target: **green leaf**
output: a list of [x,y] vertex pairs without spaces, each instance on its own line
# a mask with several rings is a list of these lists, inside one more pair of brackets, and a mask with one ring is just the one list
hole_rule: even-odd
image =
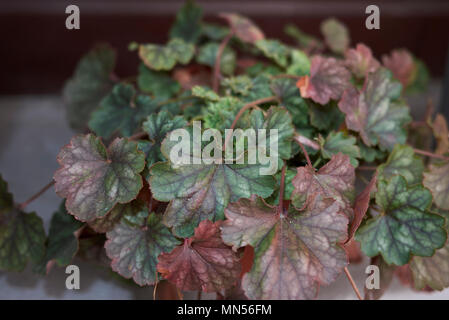
[[150,115],[144,123],[143,122],[142,129],[147,132],[151,141],[149,150],[146,153],[146,159],[148,168],[156,162],[166,160],[161,151],[160,150],[161,144],[166,135],[170,132],[176,129],[181,128],[188,124],[182,116],[177,116],[173,117],[169,112],[165,111],[160,111],[159,113]]
[[118,203],[126,203],[136,198],[143,185],[141,176],[139,174],[145,167],[144,154],[137,150],[137,143],[121,138],[116,139],[106,148],[100,139],[91,134],[75,136],[69,144],[61,149],[57,159],[61,166],[54,175],[56,193],[62,197],[67,198],[66,207],[68,211],[81,221],[90,221],[105,215]]
[[229,28],[225,27],[221,25],[210,23],[203,23],[202,26],[202,34],[210,40],[218,41],[221,40],[228,35],[230,31]]
[[201,7],[197,6],[195,2],[188,0],[184,5],[178,12],[176,16],[175,22],[170,31],[170,38],[182,38],[185,42],[196,43],[201,35],[202,31],[202,27],[201,23],[203,11]]
[[65,202],[62,202],[58,210],[53,215],[51,220],[46,253],[38,271],[45,271],[48,262],[53,260],[60,266],[66,266],[71,262],[78,250],[78,238],[75,234],[83,225],[83,223],[77,220],[65,210]]
[[398,101],[394,101],[400,96],[401,88],[400,84],[391,80],[391,73],[384,68],[380,68],[374,73],[369,74],[366,80],[365,88],[362,92],[358,92],[355,88],[348,89],[343,95],[341,100],[338,105],[341,111],[346,114],[346,124],[349,129],[359,132],[363,141],[368,147],[376,145],[379,145],[381,149],[391,151],[396,143],[402,144],[406,143],[407,133],[404,127],[411,121],[408,107],[404,102]]
[[271,81],[269,76],[264,74],[262,74],[252,79],[252,86],[249,91],[247,95],[241,97],[241,100],[248,103],[259,99],[269,97],[273,95],[273,93],[271,89]]
[[434,202],[439,209],[449,210],[449,162],[443,163],[431,164],[428,171],[424,173],[424,177],[423,182],[424,186],[432,192],[433,196]]
[[[207,107],[204,111],[204,123],[206,128],[214,128],[224,133],[224,130],[230,128],[237,114],[244,105],[240,100],[232,96],[221,97],[218,101],[208,103]],[[237,123],[236,128],[240,128],[248,126],[248,119],[249,111],[246,111],[242,116]]]
[[104,96],[110,91],[113,85],[111,78],[111,74],[114,70],[116,57],[115,51],[108,45],[98,45],[82,58],[77,65],[74,74],[66,83],[63,90],[63,99],[67,106],[67,118],[71,127],[80,131],[86,129],[89,118],[91,114],[99,105]]
[[297,75],[298,76],[302,76],[310,74],[311,62],[309,58],[304,51],[303,51],[296,49],[292,49],[291,52],[291,62],[286,70],[287,74]]
[[152,70],[148,68],[142,63],[139,67],[139,72],[137,80],[137,83],[140,91],[160,98],[165,100],[170,98],[177,94],[181,90],[181,86],[177,81],[172,79],[168,73],[164,72],[157,72]]
[[171,70],[177,64],[175,63],[188,64],[193,57],[195,49],[194,45],[179,38],[173,38],[166,45],[146,44],[139,46],[139,55],[141,59],[148,68],[159,71],[162,70]]
[[231,29],[234,33],[236,37],[240,39],[241,41],[246,42],[252,44],[256,43],[257,41],[265,38],[263,32],[248,18],[235,13],[221,13],[219,17],[226,19]]
[[367,162],[373,162],[377,159],[384,159],[386,155],[385,156],[385,152],[380,151],[377,147],[369,147],[365,145],[362,141],[358,140],[357,142],[360,149],[360,152],[361,158]]
[[294,79],[280,78],[277,79],[273,79],[271,83],[271,89],[274,94],[279,100],[280,105],[284,106],[290,113],[292,117],[295,126],[300,128],[309,127],[308,114],[308,107],[306,103],[300,95],[295,83]]
[[255,42],[256,47],[267,57],[274,60],[278,65],[284,68],[288,66],[290,53],[290,48],[285,45],[278,40],[268,39],[260,39]]
[[0,176],[0,270],[11,271],[22,271],[30,260],[35,264],[41,260],[45,253],[45,242],[46,238],[42,220],[35,212],[27,213],[14,205],[13,196],[9,193],[7,182]]
[[154,112],[158,107],[157,101],[145,95],[136,95],[136,91],[131,84],[124,84],[120,83],[115,86],[110,94],[104,98],[99,109],[93,113],[89,122],[89,126],[96,134],[105,138],[110,138],[115,132],[119,132],[122,136],[130,136],[138,130],[142,122],[146,117]]
[[362,251],[371,257],[381,254],[388,264],[403,265],[409,262],[411,254],[424,257],[432,256],[437,248],[441,248],[446,241],[446,233],[444,229],[444,218],[428,211],[432,201],[432,195],[428,190],[419,185],[409,187],[404,177],[397,175],[388,180],[378,180],[378,190],[376,194],[376,203],[379,207],[380,212],[359,228],[356,234],[356,240],[360,242]]
[[231,203],[225,210],[226,219],[222,227],[222,237],[224,242],[233,246],[234,250],[247,245],[254,247],[254,262],[250,271],[243,276],[242,285],[247,297],[251,299],[311,299],[316,297],[320,284],[329,284],[335,280],[347,264],[347,258],[345,250],[338,244],[346,239],[348,220],[340,211],[339,205],[334,201],[330,199],[315,198],[304,211],[297,211],[291,205],[288,212],[278,212],[276,207],[269,206],[259,197],[251,199],[242,199],[235,203]]
[[311,125],[320,130],[328,131],[337,130],[339,129],[344,120],[344,114],[341,112],[333,101],[325,105],[321,105],[309,100],[307,104],[310,117],[310,121]]
[[[219,43],[209,42],[200,47],[196,59],[197,63],[209,66],[214,67],[217,54],[219,46]],[[236,66],[236,53],[230,47],[225,47],[222,53],[221,57],[220,66],[220,70],[223,74],[228,75],[232,75]]]
[[234,93],[238,95],[244,96],[248,95],[250,91],[253,86],[253,83],[250,77],[246,75],[238,75],[240,76],[231,77],[223,79],[222,83],[221,84],[223,87],[228,88]]
[[344,54],[348,48],[350,43],[349,33],[345,25],[336,19],[335,18],[331,18],[324,21],[321,25],[321,31],[324,36],[326,43],[333,52],[339,54]]
[[199,86],[197,85],[192,88],[192,95],[196,97],[201,98],[204,100],[213,101],[218,101],[220,100],[220,96],[211,89],[207,87],[203,86]]
[[421,183],[422,179],[422,175],[424,170],[424,164],[421,157],[417,156],[414,152],[412,147],[404,145],[396,145],[393,150],[388,157],[387,161],[379,166],[377,170],[379,175],[379,178],[383,178],[387,180],[394,175],[400,175],[404,177],[409,185],[412,185],[417,183]]
[[356,138],[346,133],[341,132],[337,132],[331,131],[328,136],[324,139],[320,136],[319,142],[321,146],[321,153],[324,159],[330,159],[334,155],[340,152],[349,156],[351,164],[355,167],[357,167],[359,163],[357,159],[360,158],[360,150],[356,143]]
[[111,265],[112,269],[127,279],[132,278],[135,282],[141,286],[154,284],[156,282],[158,257],[162,252],[169,252],[180,243],[170,232],[168,228],[163,225],[161,216],[154,213],[148,215],[147,210],[143,210],[136,217],[130,216],[128,221],[125,215],[121,222],[111,231],[106,234],[108,240],[105,245],[106,253],[112,260]]

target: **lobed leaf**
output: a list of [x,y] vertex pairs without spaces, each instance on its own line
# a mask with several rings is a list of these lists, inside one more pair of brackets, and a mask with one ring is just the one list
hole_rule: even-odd
[[151,285],[157,282],[157,270],[158,256],[164,252],[170,252],[179,242],[162,223],[162,217],[154,213],[148,214],[147,210],[139,212],[136,216],[125,216],[119,224],[106,234],[108,240],[105,244],[106,253],[111,260],[111,268],[127,279],[132,278],[139,286]]
[[221,13],[219,16],[225,19],[228,23],[231,29],[234,33],[236,37],[238,37],[241,41],[253,44],[260,40],[265,38],[263,33],[251,20],[238,14],[234,13]]
[[178,289],[184,291],[201,290],[205,292],[217,292],[231,287],[238,281],[241,267],[237,255],[228,247],[222,241],[218,222],[213,223],[208,220],[203,220],[195,230],[194,236],[185,240],[183,245],[177,247],[169,253],[164,253],[159,256],[159,261],[157,268],[163,277],[176,285]]
[[325,139],[320,136],[319,141],[321,148],[321,153],[324,159],[331,159],[332,156],[340,152],[350,157],[350,162],[352,166],[357,167],[359,163],[357,159],[361,157],[359,148],[356,143],[356,138],[346,133],[342,132],[336,132],[332,131]]
[[170,33],[170,38],[179,38],[189,43],[196,43],[199,39],[202,33],[202,24],[201,24],[203,12],[202,8],[197,5],[194,1],[188,0],[178,12],[174,23],[171,28]]
[[351,71],[356,77],[360,79],[366,77],[370,73],[375,72],[380,66],[380,64],[372,55],[371,49],[362,43],[358,43],[355,49],[348,49],[345,53],[345,63]]
[[253,266],[250,271],[243,276],[242,286],[249,299],[310,299],[317,296],[319,284],[328,284],[335,280],[347,264],[346,252],[338,244],[346,239],[348,219],[341,212],[338,203],[330,199],[323,199],[317,196],[304,211],[298,212],[292,206],[288,212],[277,212],[277,208],[269,206],[261,198],[242,199],[235,203],[231,203],[225,210],[227,220],[223,223],[222,232],[222,237],[225,243],[232,245],[235,249],[248,245],[254,247],[255,254]]
[[54,175],[56,193],[60,196],[66,198],[66,207],[68,211],[81,221],[90,221],[105,215],[118,203],[126,203],[136,198],[143,185],[141,176],[138,174],[143,170],[145,163],[143,153],[137,150],[137,143],[121,138],[115,139],[106,150],[100,139],[91,134],[75,136],[69,144],[61,149],[57,159],[61,166]]
[[400,266],[409,262],[411,254],[424,257],[432,256],[437,248],[441,248],[446,241],[446,233],[444,229],[444,218],[429,212],[429,207],[432,201],[432,196],[428,190],[419,185],[409,187],[404,177],[397,175],[388,180],[380,180],[377,187],[376,202],[380,211],[378,215],[368,220],[356,233],[356,240],[361,242],[362,252],[371,257],[381,254],[387,263]]
[[327,58],[320,56],[314,56],[311,61],[310,76],[304,76],[299,79],[296,86],[300,89],[301,95],[304,98],[309,98],[318,103],[324,105],[328,103],[330,99],[339,100],[344,90],[348,88],[350,84],[349,82],[351,77],[350,72],[346,69],[342,63],[334,58]]

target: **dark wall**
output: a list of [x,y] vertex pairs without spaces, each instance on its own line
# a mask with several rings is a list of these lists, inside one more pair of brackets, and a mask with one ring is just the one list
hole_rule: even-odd
[[[119,58],[117,72],[120,77],[135,74],[138,61],[134,52],[128,52],[127,46],[130,41],[147,42],[164,42],[176,11],[181,6],[183,1],[170,0],[154,1],[84,0],[80,1],[50,0],[0,1],[0,36],[2,41],[0,55],[1,66],[0,94],[37,93],[49,93],[59,91],[65,79],[70,76],[77,61],[97,41],[107,41],[118,49]],[[446,54],[449,43],[449,1],[430,0],[424,1],[375,1],[349,0],[261,1],[227,0],[218,1],[196,1],[204,7],[206,20],[219,22],[215,15],[222,11],[234,11],[251,17],[264,31],[268,37],[279,37],[286,41],[290,40],[283,35],[283,28],[286,23],[295,23],[303,30],[318,36],[320,21],[333,15],[348,25],[351,33],[352,43],[363,42],[373,48],[375,55],[379,57],[394,48],[405,47],[427,63],[433,76],[440,77],[444,74]],[[366,30],[365,25],[365,9],[368,4],[377,4],[381,11],[381,30]],[[81,30],[66,30],[65,25],[65,7],[70,4],[78,4],[81,14]]]

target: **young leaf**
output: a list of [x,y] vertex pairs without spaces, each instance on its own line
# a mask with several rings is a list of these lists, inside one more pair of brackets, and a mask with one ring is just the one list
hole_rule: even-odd
[[220,96],[211,89],[203,86],[199,86],[197,85],[192,88],[192,95],[196,97],[201,98],[204,100],[213,101],[218,101],[220,100]]
[[81,59],[77,66],[72,78],[68,80],[63,89],[63,97],[64,101],[67,105],[67,118],[71,127],[77,130],[81,130],[86,129],[87,123],[91,114],[99,105],[104,96],[110,91],[113,85],[111,78],[111,74],[114,70],[116,57],[115,51],[108,45],[98,45]]
[[249,92],[253,86],[253,83],[250,77],[246,75],[238,75],[240,76],[231,77],[223,79],[221,85],[226,88],[226,87],[232,90],[232,92],[238,95],[240,95],[245,96],[249,94]]
[[157,272],[156,266],[158,262],[158,256],[164,252],[170,252],[179,242],[163,224],[161,216],[152,213],[148,215],[147,210],[139,212],[136,216],[129,216],[125,215],[121,222],[111,231],[106,234],[108,240],[105,244],[106,253],[110,259],[112,259],[111,265],[112,269],[124,277],[128,279],[132,277],[135,282],[141,286],[154,284],[157,280],[156,276]]
[[330,99],[339,100],[344,90],[348,88],[351,75],[349,71],[346,69],[342,63],[334,58],[327,58],[320,56],[316,56],[312,58],[311,63],[310,76],[304,76],[299,79],[296,86],[300,89],[301,95],[304,98],[309,98],[318,103],[324,105],[328,103]]
[[164,253],[159,256],[159,261],[157,269],[163,277],[176,285],[179,290],[184,291],[201,290],[205,292],[216,292],[229,288],[237,283],[241,269],[238,257],[232,250],[223,243],[220,235],[219,222],[213,223],[208,220],[203,220],[195,230],[194,236],[185,240],[183,245],[176,247],[171,253]]
[[371,257],[381,254],[387,263],[400,266],[409,262],[411,254],[421,256],[432,256],[437,248],[441,248],[446,240],[446,233],[444,229],[444,218],[427,211],[432,201],[432,195],[428,190],[419,185],[409,187],[404,177],[396,175],[388,181],[382,180],[378,181],[378,190],[376,194],[376,204],[381,208],[378,215],[368,220],[356,233],[356,240],[361,242],[362,251]]
[[368,74],[376,71],[380,66],[380,64],[372,55],[371,49],[362,43],[358,43],[355,49],[350,49],[346,51],[345,56],[345,62],[348,67],[355,76],[360,79],[364,78]]
[[424,173],[423,185],[431,191],[433,196],[434,202],[439,209],[449,210],[449,163],[442,163],[438,164],[431,164],[429,167],[429,171],[425,172]]
[[[243,102],[236,98],[232,96],[225,96],[227,97],[222,97],[217,101],[208,103],[204,111],[204,121],[205,127],[209,128],[213,128],[219,130],[223,133],[225,132],[225,129],[229,129],[233,121],[237,114],[243,106]],[[249,111],[244,113],[237,123],[235,127],[238,128],[246,127],[248,124],[248,117]]]
[[417,156],[414,152],[412,147],[400,144],[396,145],[385,163],[380,165],[377,170],[380,178],[388,179],[395,175],[402,175],[410,186],[417,183],[421,183],[422,179],[422,175],[424,170],[424,164],[421,157]]
[[58,210],[53,215],[51,220],[46,253],[40,267],[44,270],[48,263],[53,260],[60,266],[66,266],[70,263],[78,250],[78,238],[74,233],[83,227],[83,223],[77,220],[71,215],[66,210],[64,201],[62,202]]
[[144,64],[151,69],[159,71],[162,70],[171,70],[178,62],[182,64],[187,64],[193,57],[195,48],[193,44],[185,42],[185,41],[179,38],[173,38],[165,45],[147,44],[139,46],[139,55]]
[[126,203],[135,199],[143,185],[141,176],[139,174],[143,169],[145,164],[143,152],[137,150],[137,143],[121,138],[117,138],[106,148],[100,139],[91,134],[75,136],[69,144],[61,149],[57,159],[61,166],[54,175],[56,193],[62,197],[67,198],[66,207],[68,211],[81,221],[90,221],[105,215],[118,203]]
[[296,49],[292,49],[291,52],[291,62],[286,71],[288,75],[289,74],[300,76],[304,76],[310,74],[311,62],[309,58],[306,53],[300,50]]
[[219,17],[226,19],[231,29],[234,33],[241,41],[253,44],[257,41],[265,38],[263,32],[249,19],[235,13],[221,13]]
[[89,126],[96,134],[105,138],[110,138],[114,132],[118,131],[124,136],[131,136],[139,127],[142,122],[147,116],[155,111],[158,107],[157,101],[145,95],[136,95],[136,91],[131,84],[120,83],[115,86],[110,94],[104,98],[99,109],[93,112],[89,122]]
[[289,59],[290,53],[290,48],[285,45],[278,40],[270,39],[260,39],[255,42],[256,47],[267,57],[274,60],[278,65],[284,68],[288,66]]
[[196,5],[195,1],[188,0],[184,5],[178,12],[176,16],[175,22],[170,31],[170,38],[180,38],[187,42],[192,43],[196,43],[201,35],[202,31],[202,27],[201,23],[202,17],[202,8]]
[[338,203],[330,199],[323,199],[319,195],[309,203],[305,211],[300,212],[291,207],[288,212],[277,212],[277,208],[269,206],[261,198],[243,199],[231,204],[224,210],[227,218],[222,227],[222,237],[225,243],[232,245],[234,249],[249,245],[254,246],[255,254],[254,263],[250,271],[243,276],[242,286],[249,299],[312,299],[317,295],[319,285],[332,283],[347,264],[346,252],[338,244],[346,239],[348,221],[346,216],[341,213]]
[[154,163],[160,161],[164,161],[165,158],[160,150],[161,144],[166,135],[170,132],[176,129],[181,128],[188,124],[182,116],[177,116],[173,117],[169,112],[163,110],[158,113],[151,114],[143,124],[142,129],[147,132],[150,139],[151,140],[149,149],[146,153],[147,166],[150,167]]
[[339,54],[343,54],[347,49],[349,47],[350,41],[349,33],[345,25],[341,23],[341,22],[334,18],[330,18],[321,23],[321,31],[324,36],[327,46],[335,53]]
[[338,202],[343,212],[352,220],[353,215],[353,211],[351,203],[353,198],[355,177],[355,168],[351,165],[349,156],[339,153],[332,156],[331,160],[317,172],[311,167],[307,166],[298,168],[296,177],[292,181],[294,188],[292,195],[292,202],[296,208],[302,208],[308,204],[315,196],[320,195],[324,198],[332,198]]
[[[196,62],[200,64],[206,65],[214,68],[216,56],[218,52],[219,44],[214,42],[210,42],[201,46],[196,57]],[[236,52],[229,47],[225,47],[222,53],[221,57],[220,66],[220,70],[223,74],[228,75],[232,75],[236,66]]]
[[366,79],[365,90],[359,93],[355,88],[351,88],[345,91],[338,105],[341,111],[346,114],[346,124],[349,129],[359,132],[364,143],[369,147],[375,145],[379,145],[382,150],[392,150],[395,144],[404,144],[407,138],[407,134],[404,126],[410,122],[411,118],[409,114],[409,109],[403,102],[393,101],[399,97],[401,90],[401,84],[391,81],[391,73],[385,69],[380,69],[374,73],[370,74]]
[[12,194],[8,190],[8,186],[6,181],[0,176],[0,270],[11,271],[22,271],[30,261],[36,264],[42,259],[45,253],[45,232],[43,226],[42,219],[37,216],[35,212],[27,213],[15,206]]
[[350,161],[353,166],[357,167],[359,163],[357,159],[361,157],[360,154],[360,150],[356,143],[356,138],[346,133],[342,132],[336,132],[332,131],[325,139],[320,136],[319,141],[321,148],[321,153],[324,159],[331,159],[332,156],[340,152],[350,157]]

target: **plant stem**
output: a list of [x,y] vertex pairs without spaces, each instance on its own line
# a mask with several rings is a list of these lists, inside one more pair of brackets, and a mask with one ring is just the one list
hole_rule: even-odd
[[449,158],[441,155],[432,153],[427,151],[414,148],[413,149],[415,153],[423,155],[428,157],[440,159],[444,160],[449,161]]
[[219,86],[220,71],[221,59],[222,54],[228,43],[235,33],[232,30],[222,41],[219,46],[216,57],[215,62],[213,76],[212,82],[213,84],[213,88],[214,92],[218,92]]
[[377,169],[377,167],[373,166],[359,166],[355,169],[361,170],[372,171]]
[[344,269],[344,271],[351,285],[359,300],[363,300],[363,299],[352,277],[346,266]]
[[[255,107],[259,104],[260,104],[272,101],[277,99],[277,97],[275,96],[269,96],[271,97],[262,98],[248,103],[241,108],[237,114],[230,128],[231,130],[234,129],[238,121],[245,111],[251,108]],[[231,136],[231,131],[228,131],[228,133],[226,137],[225,136],[225,141],[222,150],[225,151],[226,146]]]
[[30,203],[39,197],[49,189],[55,184],[55,181],[53,180],[45,186],[38,192],[30,198],[24,202],[18,205],[18,207],[22,210]]
[[318,150],[320,149],[320,145],[312,140],[297,133],[296,132],[293,139],[300,145],[302,144],[307,146],[313,149]]
[[127,138],[132,141],[141,139],[142,138],[143,138],[148,135],[146,132],[141,132],[137,133]]
[[281,172],[280,191],[278,209],[278,214],[281,215],[283,211],[283,204],[285,185],[285,178],[286,168],[285,161]]
[[297,141],[305,156],[307,163],[309,167],[313,168],[310,158],[307,151],[306,150],[303,144],[299,140],[295,140]]

